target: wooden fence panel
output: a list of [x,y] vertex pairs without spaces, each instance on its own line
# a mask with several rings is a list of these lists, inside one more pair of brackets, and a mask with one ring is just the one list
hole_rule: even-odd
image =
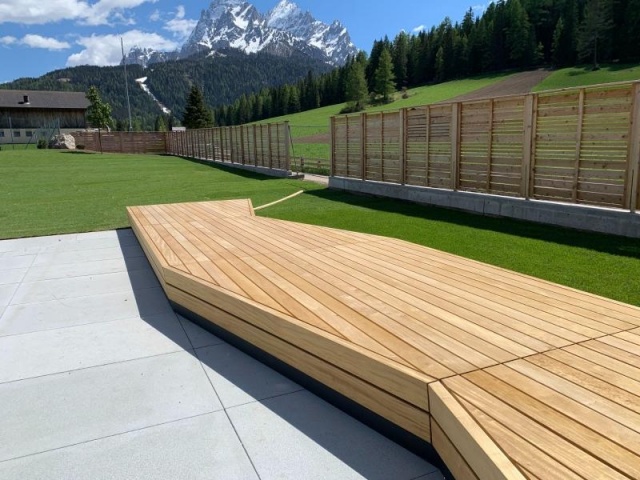
[[489,193],[493,194],[625,208],[635,211],[640,203],[640,82],[628,82],[448,104],[429,105],[392,112],[333,117],[331,121],[331,144],[333,175],[394,183]]
[[419,185],[424,186],[428,184],[428,173],[429,163],[427,146],[429,142],[429,116],[430,106],[409,109],[406,114],[406,120],[405,137],[406,141],[405,152],[405,183],[409,185]]
[[452,170],[451,165],[453,158],[451,148],[452,144],[451,137],[451,126],[452,114],[451,105],[438,105],[431,107],[429,122],[430,141],[427,146],[428,150],[428,161],[429,165],[427,186],[439,188],[449,188],[452,182],[451,175]]

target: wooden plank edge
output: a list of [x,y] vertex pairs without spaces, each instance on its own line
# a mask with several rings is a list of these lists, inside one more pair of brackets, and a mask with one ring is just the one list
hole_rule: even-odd
[[164,274],[167,284],[234,316],[252,324],[265,331],[321,358],[329,359],[338,367],[353,373],[366,381],[389,391],[401,391],[405,400],[424,410],[429,411],[427,384],[435,380],[427,375],[392,361],[383,356],[343,339],[244,297],[240,296],[171,267],[164,267]]
[[[376,417],[366,419],[374,420],[386,427],[396,428],[395,436],[416,443],[415,447],[419,446],[422,452],[432,450],[429,441],[431,437],[430,426],[430,417],[428,413],[377,387],[257,327],[169,285],[168,289],[170,302],[176,311],[247,353],[306,387],[313,391],[319,389],[323,398],[330,392],[350,402],[349,408],[364,409],[358,413]],[[336,405],[342,409],[343,405]]]
[[[429,397],[432,417],[452,444],[472,470],[479,480],[522,480],[526,478],[522,473],[457,400],[452,395],[442,382],[435,382],[429,385]],[[443,450],[440,454],[444,456],[449,453]]]
[[455,479],[462,480],[478,480],[477,476],[473,471],[464,458],[456,448],[433,417],[431,417],[431,423],[432,445]]
[[132,207],[127,207],[127,213],[132,230],[138,241],[163,289],[166,291],[166,282],[164,276],[164,271],[162,263],[159,260],[154,248],[149,245],[144,234],[141,229],[133,214]]

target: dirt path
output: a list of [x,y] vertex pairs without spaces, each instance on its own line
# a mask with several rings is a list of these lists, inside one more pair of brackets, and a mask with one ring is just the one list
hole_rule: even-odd
[[548,70],[540,70],[517,73],[511,76],[506,79],[489,86],[474,91],[439,103],[445,103],[483,99],[487,98],[510,95],[516,95],[528,93],[536,86],[552,73]]

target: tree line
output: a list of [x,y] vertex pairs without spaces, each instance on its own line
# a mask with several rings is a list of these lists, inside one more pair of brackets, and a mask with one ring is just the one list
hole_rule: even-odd
[[392,40],[386,37],[375,41],[368,55],[362,52],[343,66],[325,74],[315,75],[311,72],[297,83],[262,89],[255,93],[242,95],[232,103],[214,109],[215,122],[219,125],[241,124],[344,102],[349,102],[345,112],[361,110],[368,103],[388,102],[394,91],[437,82],[511,69],[523,69],[546,65],[564,67],[585,64],[597,69],[600,62],[636,62],[640,60],[640,0],[499,0],[492,3],[478,17],[471,8],[464,14],[462,21],[454,23],[448,18],[430,29],[414,34],[401,32]]

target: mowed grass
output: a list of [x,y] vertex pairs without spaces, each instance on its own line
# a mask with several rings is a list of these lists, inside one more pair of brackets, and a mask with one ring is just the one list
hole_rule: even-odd
[[501,218],[492,218],[461,212],[391,200],[359,196],[324,189],[308,192],[291,200],[263,209],[259,214],[271,217],[399,238],[430,247],[537,277],[628,303],[640,306],[640,240],[595,234]]
[[8,238],[112,229],[129,226],[125,206],[136,205],[241,198],[251,198],[256,207],[303,189],[305,194],[259,211],[259,215],[399,238],[538,277],[640,306],[640,241],[633,239],[593,234],[505,219],[497,219],[396,201],[354,195],[332,191],[315,184],[294,180],[270,178],[166,156],[75,154],[50,151],[9,152],[1,151],[0,157],[0,238]]
[[603,65],[598,71],[593,71],[591,66],[567,68],[558,70],[553,73],[532,90],[537,91],[566,88],[615,82],[631,81],[640,79],[640,65]]
[[128,227],[125,206],[235,198],[251,198],[255,206],[271,202],[300,190],[318,188],[315,184],[291,180],[277,180],[247,173],[240,176],[234,171],[193,162],[176,157],[148,155],[126,155],[70,153],[50,150],[1,150],[0,158],[0,239],[55,234],[93,231]]

